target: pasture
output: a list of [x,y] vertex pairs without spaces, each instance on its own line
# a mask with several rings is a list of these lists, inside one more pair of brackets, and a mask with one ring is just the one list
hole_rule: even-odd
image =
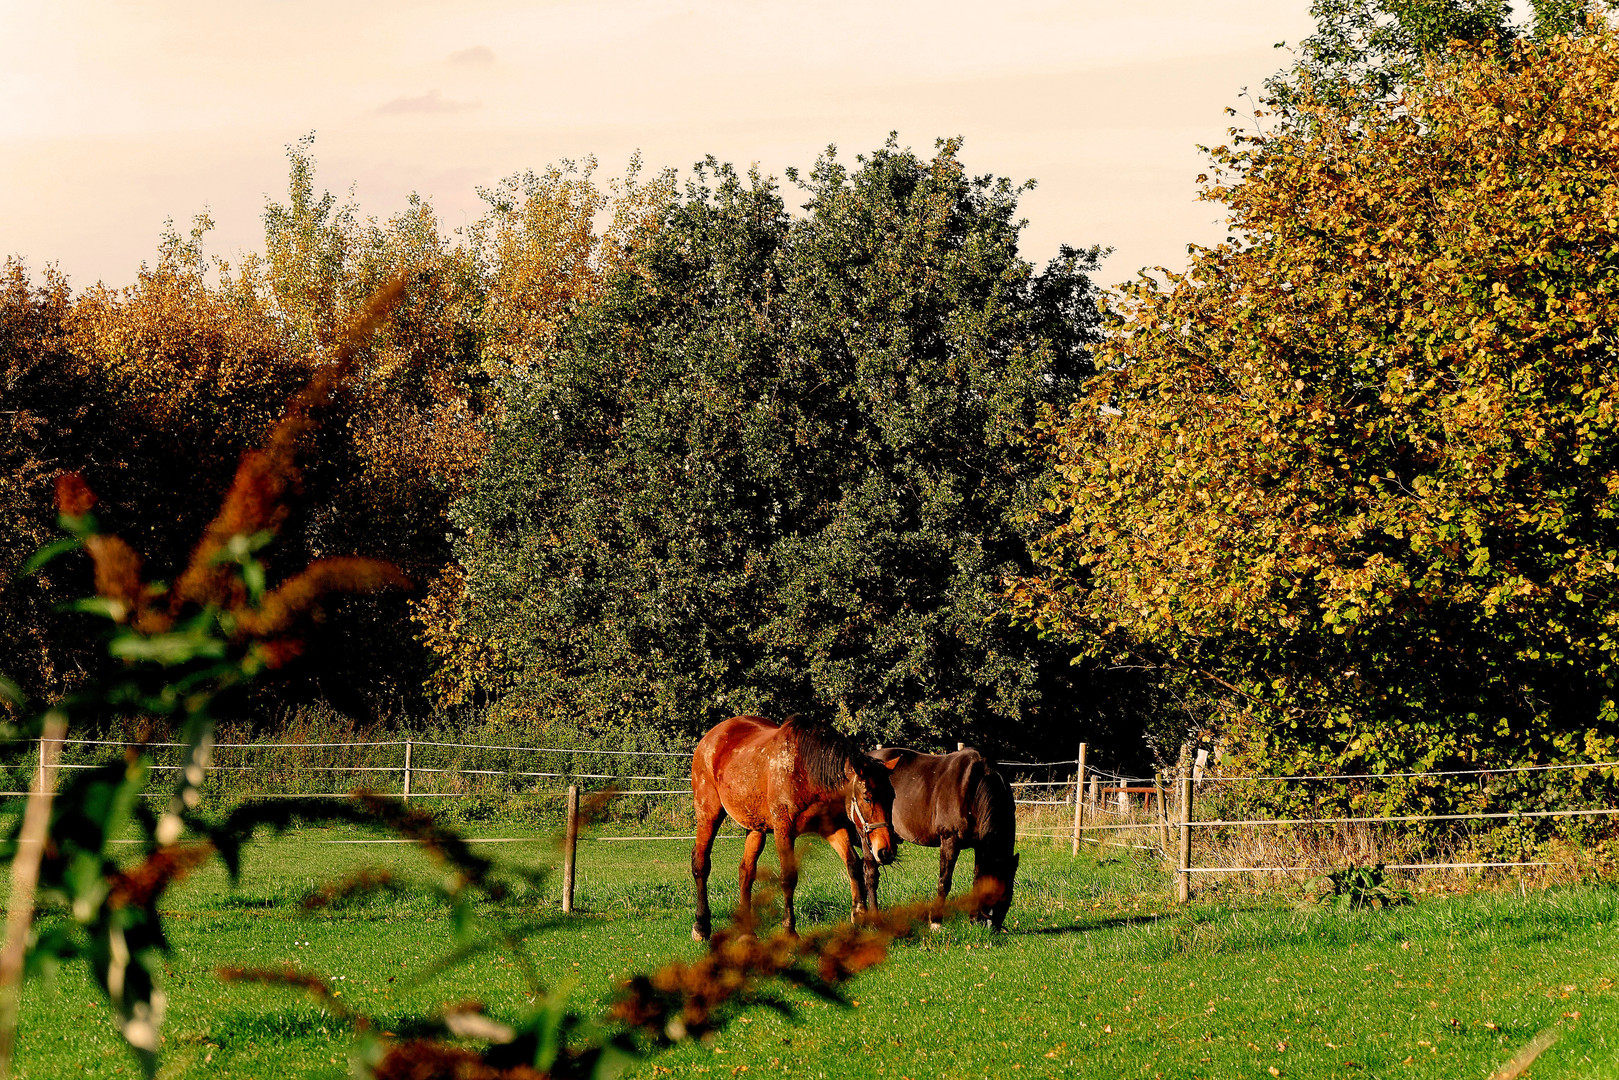
[[[851,983],[847,1008],[790,993],[796,1017],[752,1008],[707,1046],[687,1046],[639,1065],[630,1076],[955,1077],[1486,1077],[1540,1030],[1556,1026],[1562,1037],[1534,1064],[1530,1077],[1619,1076],[1619,1001],[1612,959],[1619,953],[1619,890],[1593,885],[1522,894],[1504,889],[1438,896],[1383,911],[1300,910],[1283,899],[1205,900],[1175,911],[1160,862],[1080,858],[1036,840],[1025,845],[1017,898],[1002,936],[957,922],[896,946],[889,961]],[[347,1024],[290,992],[223,984],[213,974],[222,965],[302,964],[336,980],[344,999],[381,1022],[474,998],[497,1017],[514,1017],[524,1006],[523,982],[510,956],[487,954],[407,991],[404,983],[452,945],[449,917],[418,887],[434,871],[412,847],[327,843],[361,838],[354,831],[310,829],[251,847],[236,889],[214,864],[170,893],[172,944],[165,1077],[339,1077],[347,1074]],[[693,957],[688,844],[677,840],[582,844],[577,901],[583,913],[534,933],[528,941],[552,986],[573,984],[573,1001],[594,1012],[606,1004],[616,981],[676,956]],[[30,983],[25,994],[18,1075],[31,1080],[134,1075],[137,1071],[82,969],[69,967],[50,984]],[[805,928],[846,915],[847,888],[825,844],[807,840],[798,909]],[[365,866],[385,866],[399,874],[400,890],[311,915],[299,903],[311,889]],[[884,902],[923,896],[937,873],[934,851],[908,848],[883,881]],[[736,840],[717,844],[713,882],[718,916],[735,903]],[[554,841],[537,835],[534,842],[490,848],[503,860],[555,861]]]

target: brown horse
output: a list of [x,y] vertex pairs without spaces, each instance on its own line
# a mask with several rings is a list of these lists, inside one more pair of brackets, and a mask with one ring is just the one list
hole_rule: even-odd
[[[1015,803],[1010,785],[977,750],[969,748],[941,756],[894,748],[875,751],[869,756],[889,767],[893,796],[890,819],[902,841],[941,849],[937,892],[930,920],[935,928],[939,927],[960,849],[970,847],[975,851],[973,918],[990,922],[996,930],[1001,928],[1010,905],[1020,857],[1015,853],[1016,831]],[[865,859],[865,889],[870,903],[875,907],[878,877],[876,862]]]
[[798,875],[793,845],[799,835],[813,832],[827,839],[844,861],[849,874],[855,915],[864,911],[862,849],[868,847],[877,862],[890,863],[897,845],[888,824],[887,803],[890,797],[887,770],[860,753],[847,738],[825,725],[790,716],[781,726],[758,716],[737,716],[717,724],[699,743],[693,755],[692,779],[696,816],[696,840],[691,864],[696,886],[695,940],[707,940],[711,930],[708,885],[712,846],[718,827],[727,813],[747,831],[739,874],[742,906],[747,909],[766,833],[774,832],[780,867],[786,931],[795,932],[793,898]]

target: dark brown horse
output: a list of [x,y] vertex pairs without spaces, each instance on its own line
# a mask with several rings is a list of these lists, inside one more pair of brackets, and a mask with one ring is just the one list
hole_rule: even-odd
[[[889,767],[893,796],[890,820],[902,841],[940,849],[939,880],[930,922],[939,926],[960,850],[969,847],[975,851],[973,919],[987,921],[1000,930],[1010,904],[1020,857],[1015,853],[1016,831],[1015,805],[1010,785],[977,750],[969,748],[941,756],[892,747],[869,755]],[[875,907],[878,875],[876,862],[865,859],[865,881],[868,900]]]
[[793,899],[798,875],[793,845],[799,835],[812,832],[826,838],[843,859],[850,878],[855,915],[864,911],[862,849],[867,847],[879,863],[891,862],[896,846],[885,808],[890,796],[887,770],[860,753],[849,740],[828,726],[790,716],[781,726],[761,717],[739,716],[724,721],[706,733],[693,754],[692,775],[697,835],[691,864],[696,886],[695,940],[706,940],[712,928],[707,887],[712,845],[719,825],[727,813],[747,831],[739,875],[742,906],[749,907],[757,864],[768,832],[775,834],[787,932],[796,932]]

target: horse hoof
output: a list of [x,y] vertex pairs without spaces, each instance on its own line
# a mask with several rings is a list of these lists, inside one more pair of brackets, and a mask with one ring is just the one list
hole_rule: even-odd
[[943,923],[930,921],[929,925],[930,931],[942,931],[943,927]]
[[709,939],[710,934],[700,927],[694,927],[691,932],[692,939],[696,942],[700,943],[705,942]]

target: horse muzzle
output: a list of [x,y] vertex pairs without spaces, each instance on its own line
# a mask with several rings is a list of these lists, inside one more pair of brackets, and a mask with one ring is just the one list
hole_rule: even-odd
[[888,865],[893,862],[897,854],[897,847],[896,838],[891,828],[886,825],[877,825],[867,839],[874,859],[881,865]]

